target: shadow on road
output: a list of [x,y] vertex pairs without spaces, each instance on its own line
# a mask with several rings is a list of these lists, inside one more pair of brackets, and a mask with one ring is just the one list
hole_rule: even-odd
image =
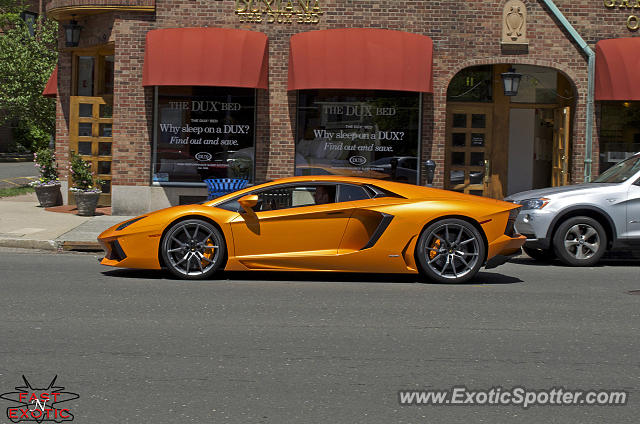
[[114,269],[106,271],[102,271],[101,274],[108,277],[125,278],[136,279],[159,280],[169,280],[173,278],[168,271],[162,270],[154,270],[132,269],[121,268],[119,269]]
[[[329,272],[292,272],[270,271],[227,271],[219,274],[209,279],[209,281],[258,281],[289,282],[293,281],[306,282],[340,282],[351,283],[355,282],[370,283],[390,283],[439,284],[425,279],[419,275],[409,274],[381,274]],[[121,278],[156,280],[171,280],[182,281],[172,275],[168,271],[160,270],[116,269],[102,272],[103,276]],[[477,276],[468,282],[459,285],[496,285],[522,283],[521,279],[503,274],[492,272],[479,272]]]
[[[592,267],[599,268],[609,266],[628,266],[628,267],[640,265],[640,259],[632,256],[624,257],[618,256],[606,256],[596,264],[591,266]],[[562,263],[556,259],[545,261],[540,261],[532,259],[526,256],[522,256],[508,261],[513,264],[531,266],[537,267],[542,266],[553,266],[561,268],[575,268]]]

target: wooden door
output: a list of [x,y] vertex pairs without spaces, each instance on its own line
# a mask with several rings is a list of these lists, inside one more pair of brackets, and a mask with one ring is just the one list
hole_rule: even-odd
[[[112,157],[113,98],[114,76],[114,48],[113,43],[85,49],[73,49],[72,95],[70,98],[69,137],[70,150],[76,152],[85,160],[91,162],[93,174],[103,180],[102,191],[99,200],[99,205],[108,207],[111,203]],[[70,192],[69,203],[74,205],[75,199]],[[69,188],[72,181],[69,177]]]
[[491,169],[492,119],[492,105],[454,105],[447,108],[447,119],[445,155],[445,188],[469,194],[491,196],[492,191],[490,175]]
[[[71,96],[70,101],[70,126],[69,130],[70,150],[77,153],[85,160],[91,162],[94,175],[105,181],[102,187],[102,193],[99,200],[99,205],[110,206],[111,200],[112,130],[113,123],[112,112],[112,96],[95,97]],[[75,204],[74,196],[70,194],[68,203]],[[69,175],[69,187],[73,186]]]
[[552,186],[558,186],[567,185],[569,181],[569,173],[568,169],[569,161],[569,155],[570,115],[570,106],[554,109],[553,149],[552,158]]

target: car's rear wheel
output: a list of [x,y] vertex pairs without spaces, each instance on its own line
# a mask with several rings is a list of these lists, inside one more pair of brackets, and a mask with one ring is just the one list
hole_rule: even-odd
[[545,262],[550,261],[556,257],[552,249],[542,249],[523,246],[522,248],[527,255],[533,259],[538,261]]
[[469,222],[459,219],[450,218],[438,221],[428,226],[421,234],[416,247],[416,255],[422,273],[430,279],[442,283],[461,283],[467,281],[475,276],[482,265],[485,257],[485,247],[483,239],[479,231]]
[[560,224],[555,233],[553,240],[554,250],[559,259],[564,263],[571,266],[591,266],[598,262],[606,251],[607,241],[606,233],[603,227],[599,222],[592,218],[584,216],[579,216],[570,218]]
[[166,233],[161,243],[161,252],[165,265],[171,273],[180,278],[187,279],[201,279],[209,277],[221,268],[226,254],[226,246],[223,236],[215,226],[205,220],[197,219],[190,219],[174,223]]

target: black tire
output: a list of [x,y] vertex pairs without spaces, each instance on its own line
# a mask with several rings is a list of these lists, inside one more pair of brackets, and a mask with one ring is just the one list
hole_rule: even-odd
[[552,249],[542,249],[527,247],[525,244],[522,248],[526,254],[534,260],[544,262],[548,262],[554,259],[555,255]]
[[416,246],[416,257],[422,274],[431,280],[442,283],[464,283],[475,276],[485,261],[486,251],[482,236],[475,226],[464,220],[452,218],[447,218],[432,223],[421,233]]
[[183,279],[205,279],[222,269],[226,254],[226,244],[220,231],[213,224],[201,219],[190,219],[174,223],[165,234],[161,243],[161,253],[166,267],[174,275]]
[[556,256],[565,264],[571,266],[591,266],[597,263],[601,259],[607,248],[607,235],[602,225],[595,219],[585,216],[576,216],[568,219],[562,222],[555,232],[553,239],[553,245]]

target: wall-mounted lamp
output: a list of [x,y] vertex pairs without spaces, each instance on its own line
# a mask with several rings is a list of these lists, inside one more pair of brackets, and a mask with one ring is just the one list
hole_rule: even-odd
[[517,73],[514,68],[510,68],[507,72],[501,74],[502,79],[503,83],[504,93],[505,96],[516,96],[518,92],[519,87],[521,78],[522,78],[522,74]]
[[77,47],[79,44],[80,34],[83,27],[79,25],[77,21],[74,19],[75,15],[72,15],[72,19],[70,20],[68,24],[64,25],[65,35],[66,47]]

